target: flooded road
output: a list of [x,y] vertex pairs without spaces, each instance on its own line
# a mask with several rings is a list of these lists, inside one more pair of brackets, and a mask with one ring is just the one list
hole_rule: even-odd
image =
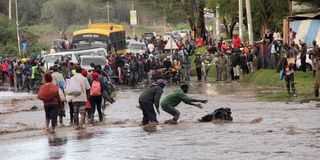
[[[15,113],[0,114],[1,124],[14,125],[19,122],[34,129],[27,131],[0,134],[0,159],[12,160],[29,159],[126,159],[191,159],[211,160],[216,159],[294,159],[315,160],[320,158],[320,109],[315,102],[303,103],[259,102],[255,95],[265,94],[268,89],[256,87],[251,88],[246,85],[232,84],[192,83],[190,96],[209,100],[202,110],[192,106],[180,104],[177,109],[181,111],[181,118],[178,125],[163,125],[164,121],[172,117],[161,110],[158,119],[160,123],[156,132],[146,132],[139,126],[142,116],[141,111],[136,108],[138,96],[143,89],[123,89],[118,92],[117,102],[109,106],[106,111],[106,121],[95,126],[89,126],[84,130],[77,131],[70,127],[58,128],[56,135],[44,135],[41,129],[44,125],[44,114],[42,108],[37,111],[23,111]],[[220,107],[231,107],[234,122],[230,123],[211,122],[207,123],[198,123],[196,120]],[[163,97],[178,87],[168,86],[165,90]]]

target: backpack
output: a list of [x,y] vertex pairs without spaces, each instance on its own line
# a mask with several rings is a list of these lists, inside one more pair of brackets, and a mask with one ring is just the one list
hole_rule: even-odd
[[99,81],[93,81],[92,86],[90,90],[90,96],[100,96],[101,94],[101,85]]

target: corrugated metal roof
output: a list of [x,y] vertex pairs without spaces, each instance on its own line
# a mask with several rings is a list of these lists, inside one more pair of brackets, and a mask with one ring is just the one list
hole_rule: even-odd
[[316,12],[314,13],[310,13],[298,14],[293,16],[289,16],[288,19],[298,20],[309,19],[320,19],[320,12]]

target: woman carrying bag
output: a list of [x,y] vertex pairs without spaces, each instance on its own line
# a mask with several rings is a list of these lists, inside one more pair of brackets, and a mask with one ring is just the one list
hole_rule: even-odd
[[91,120],[90,123],[93,124],[94,124],[94,116],[96,108],[99,114],[99,119],[101,123],[103,119],[103,115],[101,110],[102,94],[101,84],[99,80],[99,74],[95,72],[91,74],[93,80],[92,85],[90,90],[90,94],[91,112],[91,117],[90,115]]
[[[59,95],[59,91],[58,87],[54,84],[52,82],[52,76],[49,74],[45,74],[44,78],[45,80],[45,84],[43,84],[40,88],[38,92],[38,98],[43,101],[44,105],[46,121],[46,127],[45,131],[46,133],[49,131],[49,133],[55,133],[55,128],[57,124],[57,118],[59,110],[59,106],[60,108],[62,105],[61,100]],[[49,125],[50,121],[52,126],[51,130],[49,130]]]

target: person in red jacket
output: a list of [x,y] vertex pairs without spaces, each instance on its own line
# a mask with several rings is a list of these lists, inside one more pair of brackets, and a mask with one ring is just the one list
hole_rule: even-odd
[[197,47],[202,47],[204,42],[202,38],[200,37],[199,37],[196,42],[197,43]]
[[9,65],[7,61],[5,59],[1,64],[1,66],[0,66],[2,74],[1,73],[2,77],[2,85],[5,81],[6,77],[8,77],[8,71],[7,73]]
[[[45,80],[45,84],[43,84],[40,88],[38,92],[38,98],[43,101],[44,105],[46,121],[46,127],[45,132],[53,133],[55,132],[55,128],[57,124],[57,118],[59,110],[59,108],[61,105],[61,99],[60,99],[58,87],[54,84],[52,82],[53,77],[49,74],[45,74],[44,78]],[[49,124],[51,120],[52,129],[50,131],[49,128]]]
[[238,48],[239,49],[241,47],[242,43],[242,41],[240,37],[236,34],[235,33],[233,40],[233,48]]

